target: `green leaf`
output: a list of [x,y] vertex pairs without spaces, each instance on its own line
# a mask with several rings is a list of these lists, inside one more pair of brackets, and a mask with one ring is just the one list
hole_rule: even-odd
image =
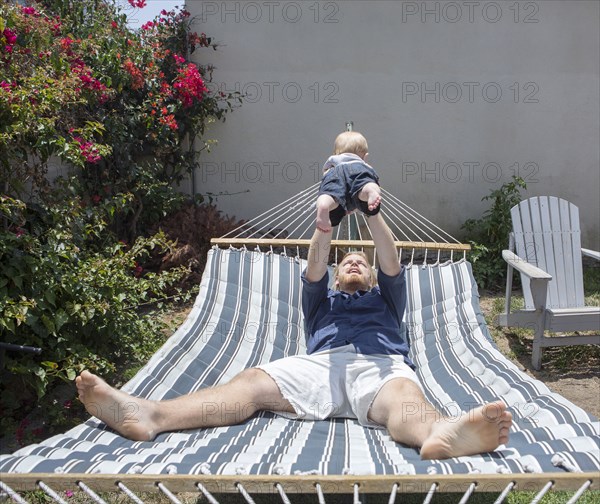
[[56,297],[54,291],[51,289],[47,289],[44,294],[45,299],[53,306],[56,307]]
[[56,331],[59,331],[62,326],[69,321],[69,315],[61,308],[59,309],[58,309],[55,315],[54,321],[56,329]]
[[53,320],[47,315],[42,315],[41,319],[45,327],[48,331],[49,333],[54,334],[56,333],[56,328]]

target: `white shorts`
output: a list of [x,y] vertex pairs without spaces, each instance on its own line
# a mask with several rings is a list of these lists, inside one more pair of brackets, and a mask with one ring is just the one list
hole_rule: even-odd
[[274,412],[291,419],[318,420],[337,417],[358,419],[361,425],[372,427],[383,427],[368,419],[369,410],[377,394],[384,384],[395,378],[405,378],[411,380],[421,388],[415,372],[405,363],[402,355],[371,355],[357,354],[352,344],[307,355],[286,357],[257,367],[271,376],[278,386],[284,398],[290,402],[296,413]]

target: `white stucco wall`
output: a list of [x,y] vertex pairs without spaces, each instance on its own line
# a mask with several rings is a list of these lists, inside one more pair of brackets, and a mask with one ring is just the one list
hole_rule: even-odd
[[370,162],[379,172],[383,186],[448,231],[460,234],[459,227],[468,218],[478,218],[488,205],[480,199],[518,173],[528,182],[527,195],[557,195],[580,206],[584,245],[599,249],[600,182],[599,127],[600,53],[600,1],[526,1],[205,1],[187,0],[186,7],[196,18],[194,29],[224,44],[218,51],[200,50],[194,56],[215,66],[213,87],[247,92],[246,103],[223,123],[212,126],[208,136],[220,142],[210,153],[202,155],[195,188],[198,193],[251,191],[218,199],[219,208],[242,219],[254,216],[319,180],[321,165],[330,153],[333,139],[349,119],[369,139]]

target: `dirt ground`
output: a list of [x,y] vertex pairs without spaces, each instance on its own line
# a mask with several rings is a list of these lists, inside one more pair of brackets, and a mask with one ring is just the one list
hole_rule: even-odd
[[539,371],[532,369],[531,358],[532,339],[531,332],[515,331],[511,329],[494,327],[493,320],[497,312],[497,302],[495,298],[482,296],[480,304],[487,321],[490,332],[500,351],[518,366],[523,372],[545,383],[551,391],[556,392],[595,416],[600,418],[600,347],[589,345],[547,348],[543,350],[542,367]]

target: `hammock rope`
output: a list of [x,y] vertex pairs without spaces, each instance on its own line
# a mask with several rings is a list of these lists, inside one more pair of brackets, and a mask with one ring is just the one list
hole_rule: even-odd
[[[308,249],[315,226],[316,200],[320,183],[316,183],[265,212],[237,227],[219,238],[212,239],[211,244],[218,246],[255,247],[260,251],[262,247],[267,247],[269,251],[275,252],[274,247],[279,247],[286,256],[289,250],[296,249],[297,256],[301,256],[300,249]],[[392,194],[382,188],[382,202],[381,214],[387,223],[397,247],[400,261],[404,250],[410,251],[411,264],[414,258],[415,251],[420,250],[427,263],[429,251],[436,251],[435,264],[439,264],[442,259],[442,253],[449,255],[448,260],[452,261],[455,250],[463,253],[463,257],[470,248],[469,244],[464,244]],[[343,251],[373,249],[373,261],[376,265],[377,256],[369,229],[368,219],[363,213],[356,211],[346,217],[333,231],[332,240],[333,262],[337,264],[339,248]]]

